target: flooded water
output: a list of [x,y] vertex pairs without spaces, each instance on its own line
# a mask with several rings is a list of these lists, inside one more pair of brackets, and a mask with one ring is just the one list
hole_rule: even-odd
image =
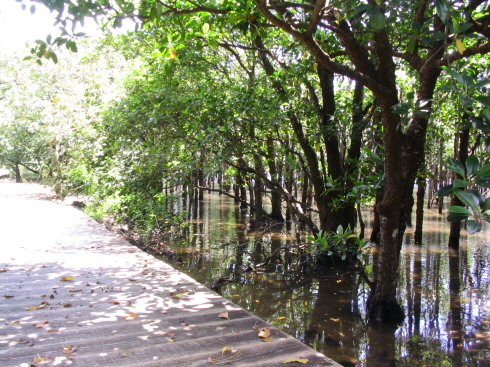
[[[188,213],[190,224],[181,238],[165,242],[165,246],[174,252],[174,259],[183,258],[171,264],[209,287],[219,274],[230,280],[219,289],[222,295],[345,366],[490,366],[490,242],[487,232],[468,237],[464,234],[459,252],[447,248],[447,241],[449,225],[436,211],[426,210],[425,233],[422,245],[413,245],[411,229],[407,230],[406,239],[400,264],[399,297],[407,315],[403,324],[390,329],[368,324],[365,315],[368,287],[358,276],[336,269],[330,269],[319,277],[312,278],[305,263],[310,255],[287,235],[284,229],[266,233],[249,231],[244,224],[250,220],[247,210],[240,210],[230,197],[208,194],[203,202],[187,202],[180,203]],[[269,255],[273,255],[268,265],[254,271],[244,271],[248,266],[262,263]],[[365,221],[371,216],[366,210]],[[373,250],[371,257],[377,256]]]

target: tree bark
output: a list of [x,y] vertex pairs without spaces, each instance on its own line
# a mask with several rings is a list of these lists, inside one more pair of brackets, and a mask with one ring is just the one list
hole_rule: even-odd
[[17,163],[13,165],[13,169],[15,174],[16,183],[23,183],[22,177],[21,176],[20,167],[18,163]]
[[[468,116],[464,114],[462,124],[463,122],[463,128],[459,131],[458,136],[458,150],[455,154],[457,159],[465,166],[465,163],[468,157],[469,139],[470,132],[470,128],[467,126],[468,122]],[[448,247],[458,248],[459,246],[460,235],[461,227],[461,220],[456,222],[450,222],[450,232],[448,242]],[[451,199],[451,206],[466,206],[458,197],[454,195]],[[463,179],[465,178],[455,173],[454,175],[459,178]]]

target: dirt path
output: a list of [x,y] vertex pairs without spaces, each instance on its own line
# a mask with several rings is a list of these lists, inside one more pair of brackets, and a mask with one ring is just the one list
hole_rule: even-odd
[[[212,362],[230,366],[339,366],[317,352],[214,293],[185,275],[125,242],[75,208],[58,203],[48,188],[39,185],[0,183],[0,366],[135,366],[207,366]],[[253,327],[270,328],[271,336],[270,343],[260,337]],[[282,364],[290,358],[308,359],[308,363],[292,362]],[[232,351],[221,353],[226,345]]]

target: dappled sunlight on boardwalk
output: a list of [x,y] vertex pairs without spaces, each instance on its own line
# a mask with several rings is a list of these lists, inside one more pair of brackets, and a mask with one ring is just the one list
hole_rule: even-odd
[[[8,184],[0,184],[0,220],[2,251],[0,259],[0,366],[48,365],[53,366],[158,366],[209,365],[209,360],[232,366],[279,366],[290,357],[308,359],[308,366],[321,366],[336,365],[318,353],[199,284],[187,276],[123,241],[78,210],[52,202],[47,191],[36,197],[33,186],[29,186],[31,196],[23,197],[9,192]],[[270,343],[258,337],[257,328],[271,328]],[[288,366],[303,365],[292,361]]]

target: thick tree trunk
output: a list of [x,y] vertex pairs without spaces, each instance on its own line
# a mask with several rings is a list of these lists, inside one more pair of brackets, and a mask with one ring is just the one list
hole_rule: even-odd
[[[414,116],[406,132],[400,130],[400,116],[393,113],[392,106],[399,103],[395,92],[393,96],[385,95],[381,100],[381,112],[383,117],[385,156],[385,190],[383,199],[378,206],[378,212],[380,216],[380,226],[381,234],[379,250],[378,273],[373,291],[370,296],[368,308],[370,317],[380,321],[399,322],[403,319],[405,313],[397,301],[396,294],[400,254],[408,215],[411,213],[414,201],[413,196],[413,191],[416,175],[424,160],[425,150],[425,141],[428,122],[428,116],[418,115]],[[420,101],[427,101],[426,108],[430,109],[436,82],[442,70],[434,65],[424,65],[424,75],[420,77],[420,86],[417,94]],[[396,91],[395,85],[392,91]]]

